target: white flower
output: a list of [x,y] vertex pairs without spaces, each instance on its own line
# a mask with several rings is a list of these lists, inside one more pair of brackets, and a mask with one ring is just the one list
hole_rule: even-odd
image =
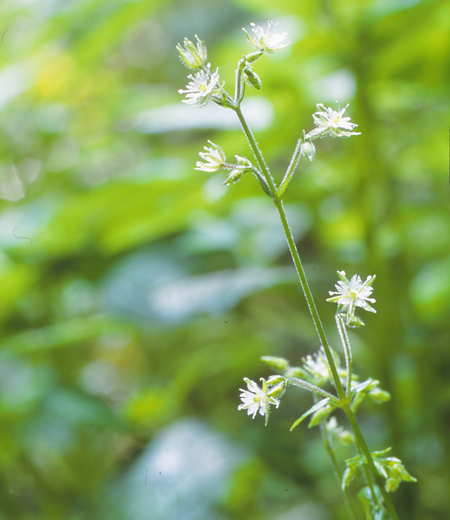
[[192,81],[187,85],[186,90],[179,90],[179,94],[186,94],[186,99],[182,101],[194,107],[202,107],[206,105],[212,95],[219,95],[223,86],[219,86],[219,76],[218,69],[212,75],[210,71],[210,64],[208,64],[207,68],[196,73],[195,76],[190,75],[188,76]]
[[185,37],[184,42],[184,49],[179,43],[176,47],[179,53],[182,63],[186,65],[189,69],[197,69],[203,66],[207,58],[207,51],[205,43],[201,40],[195,35],[197,42],[197,46]]
[[224,164],[226,160],[225,154],[221,148],[217,145],[210,141],[207,142],[210,143],[211,147],[203,147],[207,152],[200,152],[199,155],[206,163],[199,161],[196,164],[196,170],[199,170],[211,173],[215,172],[221,169]]
[[354,127],[358,126],[356,123],[351,123],[349,117],[343,117],[344,112],[349,105],[348,104],[337,112],[330,108],[325,107],[320,103],[316,105],[318,111],[312,117],[317,128],[311,131],[306,137],[310,139],[318,137],[318,136],[322,137],[328,134],[334,137],[348,137],[352,135],[360,135],[360,133],[352,131]]
[[238,410],[246,409],[248,414],[249,415],[253,415],[252,419],[254,419],[259,410],[260,415],[266,416],[266,423],[267,425],[270,409],[268,404],[273,404],[278,408],[279,404],[279,400],[266,394],[268,391],[267,382],[261,377],[262,385],[262,389],[253,381],[245,377],[244,380],[247,384],[248,390],[240,389],[241,393],[240,398],[243,402],[238,406]]
[[303,363],[303,368],[313,376],[321,381],[322,383],[328,380],[331,376],[329,367],[323,347],[321,347],[317,353],[313,357],[309,355],[302,359]]
[[375,279],[375,276],[369,276],[363,284],[359,275],[354,275],[350,281],[346,278],[344,271],[338,272],[339,276],[342,280],[337,282],[336,286],[337,292],[329,292],[330,295],[336,295],[326,300],[334,303],[335,301],[339,305],[343,306],[343,310],[347,312],[347,317],[348,319],[352,317],[355,311],[355,307],[361,307],[367,311],[376,313],[376,310],[370,306],[368,302],[374,303],[376,300],[372,298],[369,298],[373,290],[370,286]]
[[275,24],[269,21],[267,31],[251,22],[252,30],[255,33],[255,37],[250,35],[244,27],[243,29],[251,45],[257,49],[257,50],[269,53],[275,53],[290,44],[288,43],[282,43],[287,33],[279,34],[271,34],[271,31]]

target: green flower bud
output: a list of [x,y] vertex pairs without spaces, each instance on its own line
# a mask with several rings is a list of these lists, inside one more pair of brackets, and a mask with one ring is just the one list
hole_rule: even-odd
[[260,359],[269,366],[274,369],[280,371],[284,371],[289,364],[289,363],[286,359],[279,357],[266,356],[262,356]]
[[309,375],[309,374],[299,367],[288,367],[284,375],[287,377],[292,377],[303,378],[308,379]]
[[341,431],[337,436],[339,440],[344,446],[348,446],[351,445],[355,443],[355,439],[354,435],[350,432],[346,430]]
[[334,406],[330,405],[326,405],[318,410],[318,411],[314,413],[308,425],[308,428],[311,428],[319,424],[324,420],[332,413],[335,408]]
[[307,158],[311,161],[313,161],[315,156],[315,147],[311,141],[306,141],[302,143],[300,148],[301,154],[302,155]]
[[375,403],[380,404],[388,401],[392,398],[391,397],[390,393],[377,387],[375,387],[369,391],[369,396]]
[[223,183],[225,185],[229,185],[238,182],[242,177],[244,172],[243,171],[238,169],[233,169],[230,173],[228,177]]
[[245,78],[248,84],[251,86],[255,87],[257,90],[261,90],[262,86],[262,82],[258,75],[249,67],[246,67],[244,70]]

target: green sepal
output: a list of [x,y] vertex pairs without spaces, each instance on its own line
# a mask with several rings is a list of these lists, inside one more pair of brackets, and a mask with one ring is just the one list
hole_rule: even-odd
[[[263,51],[256,51],[256,52],[245,55],[244,58],[247,63],[251,64],[255,62],[261,58],[264,53]],[[250,37],[245,29],[244,30],[246,33],[249,40],[249,42],[251,37]]]
[[217,104],[225,108],[229,108],[234,110],[236,109],[236,105],[229,95],[226,92],[223,91],[216,93],[212,96],[212,100]]

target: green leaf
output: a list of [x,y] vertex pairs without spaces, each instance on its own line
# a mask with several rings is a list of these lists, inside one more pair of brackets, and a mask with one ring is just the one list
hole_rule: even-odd
[[313,414],[322,408],[326,406],[330,402],[330,398],[326,398],[317,403],[306,412],[298,419],[294,423],[291,427],[290,430],[291,431],[307,417]]

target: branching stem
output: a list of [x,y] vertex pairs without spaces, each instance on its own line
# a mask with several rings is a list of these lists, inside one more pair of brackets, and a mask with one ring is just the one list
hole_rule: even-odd
[[[233,109],[236,113],[242,126],[243,131],[246,136],[252,151],[258,163],[259,169],[264,177],[270,189],[271,195],[280,217],[283,228],[291,254],[308,307],[321,344],[324,349],[337,393],[339,406],[344,410],[354,432],[357,445],[364,455],[371,473],[368,478],[375,504],[377,500],[373,486],[373,479],[378,485],[379,476],[370,451],[366,443],[350,405],[351,365],[350,347],[343,323],[338,322],[338,329],[340,333],[346,355],[347,371],[347,393],[345,392],[337,371],[328,341],[309,286],[299,253],[289,226],[285,210],[281,198],[276,197],[276,185],[266,165],[261,151],[246,121],[238,103]],[[392,520],[399,520],[391,500],[382,483],[379,487],[383,497],[385,505],[390,515]],[[297,149],[292,164],[296,166]]]

